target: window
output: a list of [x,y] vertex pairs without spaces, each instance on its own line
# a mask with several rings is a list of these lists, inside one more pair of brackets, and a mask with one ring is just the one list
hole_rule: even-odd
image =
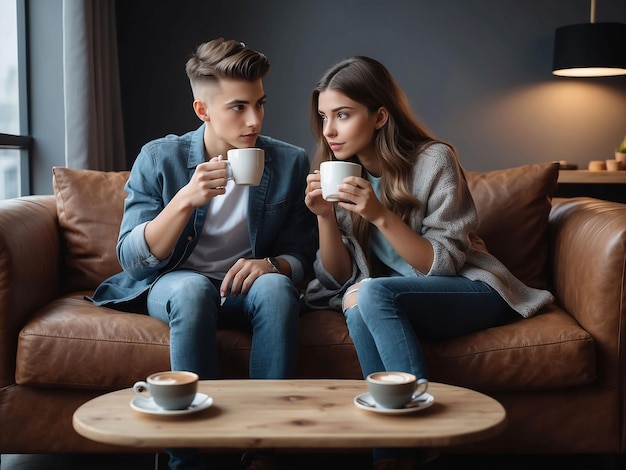
[[24,0],[0,0],[0,31],[3,31],[3,38],[0,42],[0,200],[28,194],[29,190],[29,152],[32,139],[28,136],[27,115],[26,84],[26,45],[25,4]]

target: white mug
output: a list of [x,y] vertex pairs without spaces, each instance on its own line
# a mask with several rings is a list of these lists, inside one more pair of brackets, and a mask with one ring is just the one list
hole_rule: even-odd
[[227,173],[227,178],[232,180],[239,185],[255,186],[259,184],[264,170],[264,150],[259,148],[243,148],[239,149],[232,149],[228,150],[226,163],[228,164]]
[[325,161],[320,164],[320,175],[322,190],[322,195],[325,200],[330,201],[339,201],[338,194],[338,186],[342,184],[343,180],[347,177],[352,176],[361,176],[362,168],[360,164],[350,162],[338,161],[332,160],[334,161]]

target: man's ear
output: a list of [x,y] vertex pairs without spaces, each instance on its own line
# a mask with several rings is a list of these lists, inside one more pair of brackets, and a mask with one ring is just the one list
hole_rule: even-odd
[[210,121],[210,118],[208,114],[208,110],[206,105],[204,101],[197,99],[193,101],[193,108],[196,114],[200,120],[206,122]]
[[379,130],[385,125],[388,120],[389,114],[388,116],[388,112],[385,107],[381,107],[377,110],[376,123],[376,129]]

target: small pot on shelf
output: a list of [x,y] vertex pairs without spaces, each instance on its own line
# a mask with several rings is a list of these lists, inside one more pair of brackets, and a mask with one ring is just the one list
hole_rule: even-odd
[[621,163],[621,170],[626,170],[626,152],[615,151],[615,160],[616,160]]

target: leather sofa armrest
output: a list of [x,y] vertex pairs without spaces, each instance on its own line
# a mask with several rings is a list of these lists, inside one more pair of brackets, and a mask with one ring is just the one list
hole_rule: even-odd
[[587,331],[593,336],[597,348],[599,378],[606,386],[619,387],[620,367],[624,367],[624,352],[620,345],[626,344],[626,317],[625,313],[626,293],[625,283],[626,275],[626,204],[585,197],[567,199],[554,198],[550,218],[550,240],[552,280],[552,289],[560,305]]
[[17,341],[19,332],[34,312],[58,296],[60,291],[60,242],[55,199],[51,194],[43,196],[30,196],[0,201],[0,386],[5,386],[14,382]]

